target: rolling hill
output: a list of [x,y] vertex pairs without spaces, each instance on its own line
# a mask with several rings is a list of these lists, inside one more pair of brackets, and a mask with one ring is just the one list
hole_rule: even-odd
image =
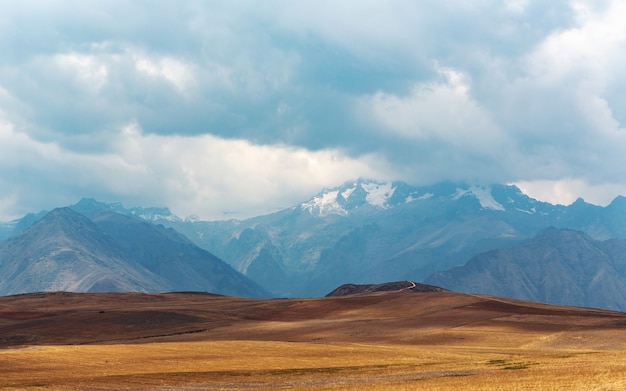
[[[408,283],[397,283],[382,290],[363,294],[336,295],[331,297],[302,299],[258,299],[224,296],[205,293],[176,293],[156,294],[134,293],[74,293],[62,292],[40,293],[0,297],[0,347],[50,344],[139,343],[222,340],[295,341],[301,342],[336,343],[466,344],[477,345],[490,341],[503,345],[519,346],[527,344],[576,348],[626,348],[626,336],[621,331],[626,322],[626,314],[612,311],[550,305],[497,297],[457,293],[441,290],[424,292],[418,285],[414,291]],[[619,330],[619,336],[612,340],[597,339],[592,336],[600,330]],[[572,339],[569,333],[587,337],[583,340]],[[542,341],[541,335],[552,335],[551,339]]]
[[257,299],[223,296],[205,293],[83,293],[51,292],[0,297],[0,386],[12,389],[124,389],[128,390],[213,389],[371,389],[382,391],[404,389],[442,390],[527,389],[620,389],[625,380],[626,314],[612,311],[549,305],[498,297],[438,291],[423,292],[418,284],[406,281],[367,287],[351,286],[344,293],[375,290],[371,292],[307,299]]

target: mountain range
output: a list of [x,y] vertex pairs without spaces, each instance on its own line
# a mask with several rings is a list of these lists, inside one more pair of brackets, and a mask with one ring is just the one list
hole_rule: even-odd
[[[245,220],[207,221],[180,218],[165,208],[125,208],[120,204],[108,204],[85,198],[70,208],[88,219],[111,240],[126,259],[134,260],[149,271],[161,277],[182,273],[177,285],[170,281],[171,286],[180,289],[182,281],[189,281],[201,263],[196,263],[194,272],[184,271],[187,266],[180,258],[165,256],[170,246],[152,234],[167,232],[173,246],[195,246],[195,251],[203,250],[224,261],[258,288],[275,297],[320,297],[344,283],[375,284],[387,281],[422,281],[453,290],[464,290],[574,305],[590,305],[607,308],[622,308],[621,294],[608,295],[613,290],[624,290],[616,281],[602,283],[603,290],[588,289],[588,275],[569,278],[572,292],[595,296],[597,300],[584,301],[574,294],[570,302],[566,293],[558,301],[552,296],[535,292],[559,291],[562,287],[506,291],[505,276],[490,277],[493,281],[479,277],[467,283],[455,273],[468,261],[498,251],[516,251],[521,246],[530,246],[539,252],[534,256],[519,251],[517,263],[533,263],[556,252],[564,256],[558,260],[564,265],[580,261],[580,253],[559,249],[569,243],[554,236],[544,247],[527,243],[549,227],[572,230],[597,243],[626,236],[626,198],[618,196],[606,208],[590,204],[581,199],[567,206],[542,202],[525,195],[517,186],[505,185],[475,186],[453,183],[417,187],[401,182],[383,183],[360,179],[335,188],[327,189],[301,204],[274,213]],[[14,240],[46,212],[40,212],[9,223],[0,224],[0,232]],[[213,286],[204,282],[184,288],[207,290]],[[541,266],[534,266],[537,271],[531,276],[547,283],[548,279],[541,277]],[[574,268],[573,273],[591,273],[595,268]],[[621,270],[612,258],[608,264],[619,274]],[[493,261],[488,272],[495,273],[500,262]],[[520,274],[511,274],[510,279],[522,278]]]
[[425,187],[414,187],[402,182],[384,183],[360,180],[322,191],[309,200],[294,207],[271,214],[241,221],[187,221],[180,219],[156,219],[158,223],[179,230],[197,244],[230,263],[233,267],[269,289],[277,296],[319,296],[346,282],[363,284],[402,280],[422,281],[433,273],[464,264],[474,255],[491,250],[510,247],[529,239],[547,227],[567,228],[582,231],[597,240],[626,236],[626,198],[618,197],[607,207],[592,205],[580,199],[568,206],[554,205],[528,197],[515,186],[495,185],[482,187],[448,183]]
[[456,267],[449,270],[435,273],[425,280],[429,283],[463,292],[489,294],[555,304],[563,304],[587,307],[596,307],[626,311],[626,239],[595,240],[583,232],[564,229],[547,228],[531,239],[511,248],[499,249],[475,255],[465,265]]
[[218,258],[195,245],[176,231],[135,218],[110,211],[93,211],[88,217],[66,207],[53,210],[21,232],[0,243],[0,295],[4,295],[42,291],[102,292],[136,292],[203,291],[233,295],[257,297],[270,295],[265,290]]

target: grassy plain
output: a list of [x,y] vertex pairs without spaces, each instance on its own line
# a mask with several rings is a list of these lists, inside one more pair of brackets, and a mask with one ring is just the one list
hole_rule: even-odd
[[289,389],[318,390],[626,390],[626,313],[552,306],[489,297],[446,293],[421,293],[393,292],[383,294],[329,299],[252,300],[191,294],[155,295],[77,295],[59,294],[0,298],[0,390],[100,390],[104,389],[139,390],[266,390]]
[[122,389],[145,390],[168,389],[307,389],[324,390],[347,389],[394,390],[626,390],[626,356],[625,352],[607,351],[503,349],[488,347],[388,345],[364,344],[327,344],[256,341],[216,341],[212,342],[173,342],[132,345],[42,346],[0,351],[1,387],[5,389]]

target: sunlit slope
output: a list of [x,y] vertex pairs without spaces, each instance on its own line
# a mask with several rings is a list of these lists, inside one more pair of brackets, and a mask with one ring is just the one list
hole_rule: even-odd
[[417,292],[405,288],[396,291],[337,297],[309,299],[280,299],[264,300],[191,293],[150,294],[128,293],[100,294],[49,293],[0,297],[0,345],[7,347],[50,344],[139,343],[171,341],[248,340],[350,343],[432,344],[477,346],[490,345],[517,347],[539,347],[543,346],[603,349],[622,349],[626,343],[626,334],[622,332],[626,322],[626,314],[602,310],[548,305],[501,298],[445,292]]

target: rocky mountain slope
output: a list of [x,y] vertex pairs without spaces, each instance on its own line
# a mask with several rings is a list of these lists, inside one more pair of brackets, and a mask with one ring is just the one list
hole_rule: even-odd
[[361,180],[325,190],[310,200],[294,207],[268,215],[242,221],[203,222],[170,219],[156,221],[178,230],[195,242],[228,262],[238,270],[272,290],[277,296],[318,296],[343,283],[378,283],[382,281],[409,280],[421,281],[432,273],[463,264],[474,255],[489,250],[509,247],[531,237],[548,226],[563,227],[581,230],[598,240],[626,236],[626,198],[618,197],[608,207],[599,207],[579,200],[569,206],[555,205],[531,199],[514,186],[497,185],[482,187],[448,183],[426,187],[413,187],[401,182],[381,183]]
[[[125,208],[118,204],[107,204],[85,198],[71,208],[94,219],[98,213],[111,212],[138,220],[175,229],[199,246],[220,258],[279,297],[302,297],[323,295],[342,283],[375,284],[382,281],[423,280],[433,273],[462,265],[475,255],[492,250],[512,247],[532,237],[547,227],[568,228],[582,231],[595,240],[626,237],[626,198],[618,197],[607,207],[592,205],[580,199],[568,206],[550,204],[530,198],[514,186],[501,185],[483,186],[449,183],[423,187],[414,187],[402,182],[380,183],[359,179],[336,188],[324,190],[306,202],[278,212],[241,221],[202,221],[178,218],[166,208]],[[27,226],[37,216],[33,215],[14,224],[16,232]]]
[[626,240],[614,239],[603,241],[595,240],[583,232],[563,229],[548,228],[530,240],[508,249],[499,249],[476,255],[463,266],[432,274],[425,282],[457,291],[488,294],[558,304],[612,309],[626,311]]
[[125,259],[122,253],[109,238],[102,233],[95,224],[85,217],[66,208],[55,209],[27,230],[0,244],[0,291],[1,295],[41,291],[70,291],[83,292],[106,291],[158,291],[165,281],[139,265]]
[[92,220],[99,228],[113,239],[127,259],[131,259],[137,262],[150,271],[166,279],[171,286],[170,291],[199,291],[233,295],[258,297],[270,295],[254,282],[235,270],[229,265],[212,254],[194,244],[188,239],[173,229],[154,224],[135,218],[112,212],[98,212],[93,215]]
[[42,291],[105,292],[128,291],[150,292],[171,291],[207,291],[226,294],[248,296],[266,296],[266,292],[254,283],[208,252],[199,248],[175,231],[112,212],[98,213],[93,220],[68,208],[60,208],[52,211],[24,231],[0,243],[0,295]]

